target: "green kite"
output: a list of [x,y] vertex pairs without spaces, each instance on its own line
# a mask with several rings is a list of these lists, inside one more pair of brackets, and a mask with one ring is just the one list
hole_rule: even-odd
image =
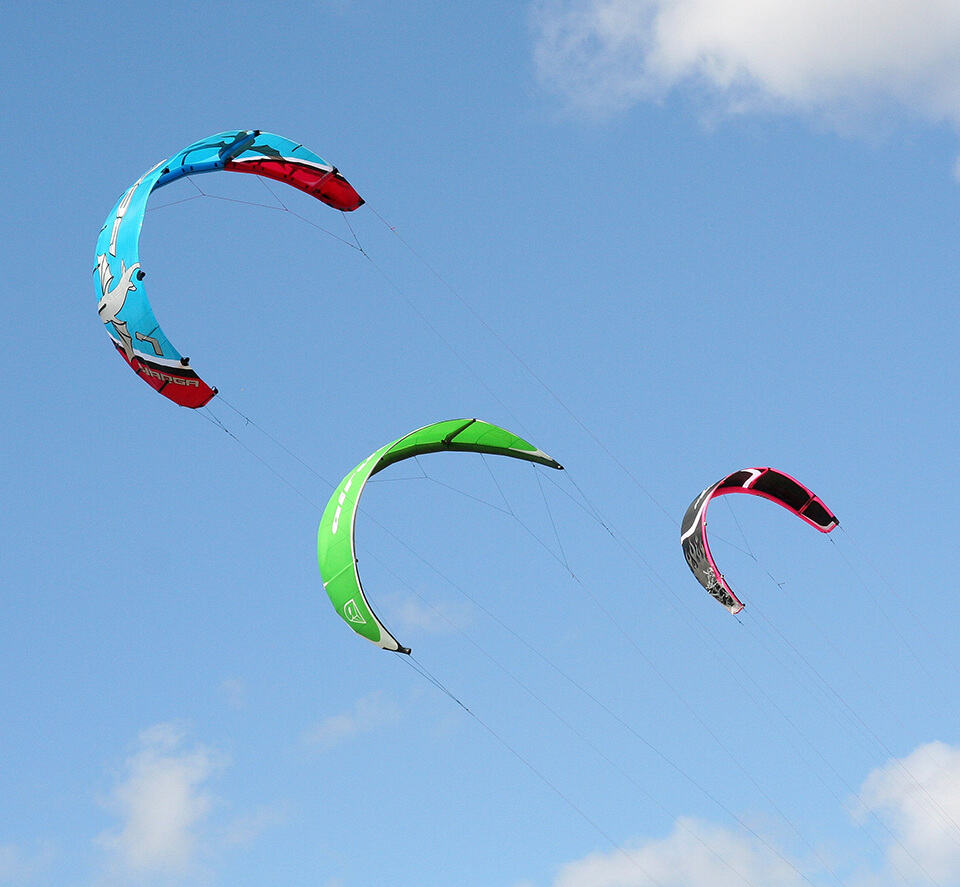
[[561,465],[541,450],[509,431],[477,419],[458,419],[435,423],[415,431],[379,449],[358,465],[345,477],[331,497],[325,509],[318,530],[318,562],[325,589],[337,612],[353,630],[383,649],[410,654],[410,649],[402,646],[387,630],[374,613],[364,593],[357,568],[354,533],[360,495],[368,479],[391,464],[423,454],[447,451],[486,453],[507,456],[537,463],[559,470]]

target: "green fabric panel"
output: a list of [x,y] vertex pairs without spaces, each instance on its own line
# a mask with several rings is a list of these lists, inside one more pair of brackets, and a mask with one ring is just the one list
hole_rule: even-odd
[[459,419],[435,423],[413,432],[379,449],[353,469],[341,482],[327,503],[318,530],[318,562],[325,589],[336,611],[356,632],[384,649],[409,653],[380,623],[365,597],[356,564],[354,530],[360,495],[368,479],[375,473],[396,462],[419,455],[449,450],[503,455],[534,462],[558,469],[562,466],[529,442],[500,427],[474,419]]
[[360,493],[384,453],[390,448],[391,444],[380,449],[358,465],[344,478],[327,503],[318,530],[318,561],[325,589],[337,613],[359,634],[385,649],[397,650],[401,647],[374,615],[363,593],[356,566],[354,528]]
[[414,456],[447,450],[476,452],[508,456],[535,462],[554,468],[562,468],[556,461],[522,438],[498,426],[475,419],[458,419],[436,423],[413,432],[391,444],[372,473],[376,473],[391,464]]

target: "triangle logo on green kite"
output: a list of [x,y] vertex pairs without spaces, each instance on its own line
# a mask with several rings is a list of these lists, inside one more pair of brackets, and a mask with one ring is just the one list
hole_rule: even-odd
[[343,616],[349,622],[359,624],[366,624],[366,620],[357,604],[355,599],[352,598],[344,604]]

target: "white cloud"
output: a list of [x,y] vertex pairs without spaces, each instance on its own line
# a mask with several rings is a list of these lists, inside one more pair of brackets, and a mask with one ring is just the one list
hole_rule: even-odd
[[385,700],[380,693],[374,693],[358,700],[349,711],[327,718],[309,732],[305,738],[305,743],[325,750],[354,736],[367,733],[395,723],[399,720],[400,714],[399,705],[389,700]]
[[[886,855],[872,866],[852,847],[863,841],[852,841],[847,852],[841,848],[842,835],[820,836],[830,844],[829,861],[834,871],[857,872],[841,880],[845,885],[864,887],[958,887],[960,883],[960,748],[934,742],[919,747],[904,759],[894,759],[869,774],[858,794],[857,823],[876,837]],[[822,859],[795,860],[772,840],[767,843],[756,837],[690,818],[678,818],[671,833],[662,839],[638,839],[624,845],[624,849],[594,854],[565,865],[550,887],[701,887],[741,887],[745,883],[775,887],[798,887],[802,884],[820,883],[827,876]],[[877,818],[883,822],[885,829],[877,829]]]
[[229,823],[222,831],[219,837],[220,843],[225,846],[241,846],[250,844],[266,830],[283,824],[287,819],[287,815],[284,810],[274,807],[262,807],[257,811],[239,816]]
[[633,844],[622,851],[595,854],[564,866],[552,887],[684,887],[743,887],[744,883],[776,887],[797,887],[806,882],[798,869],[757,840],[735,834],[724,828],[689,819],[681,819],[666,838]]
[[855,126],[873,112],[894,107],[933,122],[946,122],[960,130],[960,3],[952,0],[655,0],[537,0],[532,18],[537,32],[536,65],[542,81],[566,96],[576,107],[602,112],[616,111],[643,100],[659,99],[679,85],[693,86],[709,95],[711,103],[729,111],[774,108],[807,112],[840,128]]
[[883,819],[897,838],[886,850],[891,864],[914,884],[936,883],[944,887],[960,883],[960,750],[940,742],[921,746],[905,758],[891,761],[871,773],[864,784],[860,797],[865,807]]
[[146,883],[161,877],[183,878],[193,872],[198,862],[199,831],[214,806],[214,798],[204,786],[209,777],[225,765],[222,756],[201,745],[184,748],[185,730],[179,723],[164,723],[152,727],[140,733],[137,751],[126,760],[122,777],[104,803],[105,807],[119,817],[119,823],[113,828],[100,834],[96,841],[107,850],[109,878],[122,883]]
[[221,683],[220,688],[229,706],[235,710],[242,710],[246,708],[246,698],[247,694],[246,685],[244,681],[238,678],[228,678]]
[[0,845],[0,885],[15,887],[37,883],[41,874],[49,868],[54,855],[52,844],[43,844],[32,854],[25,853],[21,848],[14,844]]
[[416,630],[420,632],[434,634],[444,634],[462,630],[470,624],[472,611],[470,606],[467,602],[447,601],[440,605],[435,606],[420,598],[408,597],[393,607],[395,612],[394,620],[406,630]]

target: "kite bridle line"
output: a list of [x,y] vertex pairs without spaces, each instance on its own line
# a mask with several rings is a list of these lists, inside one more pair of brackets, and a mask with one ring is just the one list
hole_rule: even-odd
[[[504,405],[500,399],[482,379],[479,374],[472,370],[463,358],[452,346],[426,318],[423,314],[403,293],[399,287],[393,281],[370,257],[367,251],[361,246],[352,226],[350,226],[346,216],[344,216],[355,242],[353,243],[346,239],[334,234],[324,227],[317,224],[288,208],[278,196],[274,192],[267,182],[258,176],[263,186],[267,188],[280,205],[281,206],[271,206],[263,204],[254,204],[254,205],[275,210],[285,211],[314,228],[348,246],[361,252],[390,285],[404,300],[410,307],[423,321],[457,357],[467,368],[471,373],[495,399],[506,412],[512,416],[511,411]],[[618,466],[626,472],[631,479],[657,506],[663,513],[669,515],[663,507],[635,477],[606,448],[597,438],[576,416],[542,380],[537,375],[528,365],[524,363],[502,339],[499,335],[497,335],[483,319],[479,317],[453,289],[424,261],[420,255],[407,245],[403,238],[400,238],[416,257],[428,267],[441,281],[453,294],[470,312],[497,340],[504,347],[515,357],[520,364],[548,393],[551,397],[561,405],[564,409],[576,422],[614,461]],[[594,517],[604,528],[608,532],[617,539],[618,543],[635,550],[633,546],[626,542],[625,537],[614,529],[611,529],[611,525],[601,517],[599,513],[586,496],[583,496],[584,501],[589,507],[589,511]],[[195,186],[199,192],[199,196],[208,196],[214,199],[227,200],[231,202],[239,202],[246,203],[249,201],[236,201],[231,198],[223,198],[204,194],[191,178],[191,184]],[[377,214],[377,216],[395,235],[400,236],[395,229],[385,223],[381,217]],[[305,497],[303,498],[316,509],[316,504],[309,499]],[[523,431],[523,423],[518,420],[515,424]],[[566,565],[566,556],[561,554],[561,562]],[[545,549],[549,551],[549,546],[538,539]],[[548,476],[548,479],[555,483],[554,479]],[[370,555],[374,560],[378,560],[374,555]],[[677,523],[672,517],[670,522]],[[573,480],[574,485],[580,490],[580,489]],[[270,470],[277,473],[272,467]],[[538,482],[540,481],[539,472],[538,474]],[[231,409],[236,409],[228,404]],[[536,534],[530,533],[536,538]],[[387,569],[386,565],[380,564]],[[529,528],[524,527],[529,532]],[[238,441],[243,446],[242,442]]]
[[[448,575],[439,570],[434,564],[411,547],[379,520],[365,512],[365,519],[370,521],[445,583],[473,605],[517,642],[546,664],[577,692],[583,695],[606,716],[610,718],[651,751],[662,762],[666,764],[695,788],[707,799],[789,867],[804,881],[813,887],[814,883],[772,844],[735,813],[665,753],[644,737],[641,732],[615,713],[612,709],[589,691],[584,686],[512,628],[499,616],[475,596],[466,591],[462,586]],[[649,794],[642,784],[616,764],[607,755],[555,709],[550,706],[515,673],[494,656],[470,634],[465,632],[381,558],[364,545],[364,557],[368,557],[393,578],[409,593],[418,598],[420,602],[451,628],[466,642],[476,649],[489,661],[505,674],[564,727],[570,731],[604,761],[611,766],[638,791],[646,796],[655,805],[672,817],[683,830],[691,831],[682,818]],[[531,537],[535,539],[548,555],[566,568],[572,578],[586,595],[618,629],[646,662],[666,684],[673,694],[682,700],[701,724],[705,725],[702,719],[689,706],[677,689],[673,687],[660,670],[656,667],[623,629],[610,613],[603,606],[596,594],[589,590],[570,568],[565,559],[558,555],[521,520],[507,502],[508,512],[494,503],[481,500],[485,505],[498,512],[509,514]],[[416,659],[416,669],[442,692],[451,698],[482,726],[504,745],[536,775],[544,781],[550,789],[560,795],[570,807],[579,813],[579,809],[575,802],[564,796],[557,786],[543,778],[539,770],[527,761],[523,754],[512,747],[470,708],[444,686],[440,680],[426,672],[425,667]],[[798,828],[763,790],[752,776],[744,769],[747,779],[766,797],[772,808],[784,822],[810,850],[812,854],[817,855],[817,850],[806,841]],[[290,451],[236,408],[221,399],[223,403],[235,412],[243,421],[245,426],[253,427],[286,452],[292,456]],[[727,866],[731,866],[730,862],[724,858],[721,850],[706,843],[703,838],[691,832],[693,837]],[[632,859],[628,851],[618,846],[603,829],[598,827],[589,817],[584,816],[585,821],[597,830],[599,834]],[[294,456],[298,462],[323,481],[331,490],[334,486],[324,479],[305,462]],[[727,755],[733,756],[714,731],[711,737]],[[752,883],[734,868],[733,870],[744,883],[753,887],[764,887]],[[468,493],[442,484],[454,492],[475,499]],[[300,497],[307,503],[313,504],[313,498],[300,492]],[[285,479],[286,485],[297,491],[297,485]],[[530,467],[540,476],[545,473],[534,465]],[[556,485],[556,480],[550,472],[545,475]],[[820,863],[829,871],[829,864],[821,858]],[[272,473],[279,475],[278,471],[265,462]],[[586,514],[592,517],[590,510],[586,507],[581,506]],[[403,656],[404,661],[408,661],[415,658],[410,656]],[[223,422],[217,421],[217,425],[225,430]],[[598,525],[608,532],[607,528],[597,521]],[[834,878],[840,885],[840,878]],[[485,464],[489,461],[483,456]],[[228,431],[231,437],[237,437]],[[427,475],[425,480],[432,480]],[[736,766],[744,766],[738,762]]]
[[[795,676],[795,685],[804,689],[819,710],[830,717],[879,767],[890,761],[903,780],[900,784],[918,796],[930,819],[960,849],[960,824],[929,792],[915,774],[911,773],[878,734],[813,663],[783,632],[774,620],[768,617],[759,601],[751,599],[750,611],[757,619],[741,621],[747,631],[774,661],[778,671]],[[736,656],[727,656],[728,665],[732,664],[764,699],[761,704],[741,679],[736,681],[760,711],[773,710],[804,740],[842,786],[848,797],[856,798],[884,832],[933,884],[937,882],[910,850],[861,796],[856,788],[834,767],[786,712],[759,684],[754,677],[740,667]],[[791,606],[795,621],[805,622],[843,663],[862,685],[874,695],[871,685],[839,647],[826,636],[818,623],[786,592],[786,583],[778,581],[752,550],[729,496],[725,496],[730,512],[746,547],[742,548],[714,533],[713,539],[739,551],[754,562],[767,579],[773,591]],[[839,804],[844,801],[779,725],[771,717],[769,721]],[[884,700],[877,697],[878,702],[906,734],[911,732]],[[856,576],[855,569],[832,535],[829,540]],[[942,777],[952,783],[956,792],[960,792],[960,787],[938,763],[934,762]],[[911,883],[891,858],[890,863],[905,883]],[[898,637],[924,667],[904,637],[897,631]],[[872,836],[864,830],[869,840],[882,851]],[[888,618],[882,607],[875,601],[881,613]],[[841,526],[845,539],[850,534]]]

